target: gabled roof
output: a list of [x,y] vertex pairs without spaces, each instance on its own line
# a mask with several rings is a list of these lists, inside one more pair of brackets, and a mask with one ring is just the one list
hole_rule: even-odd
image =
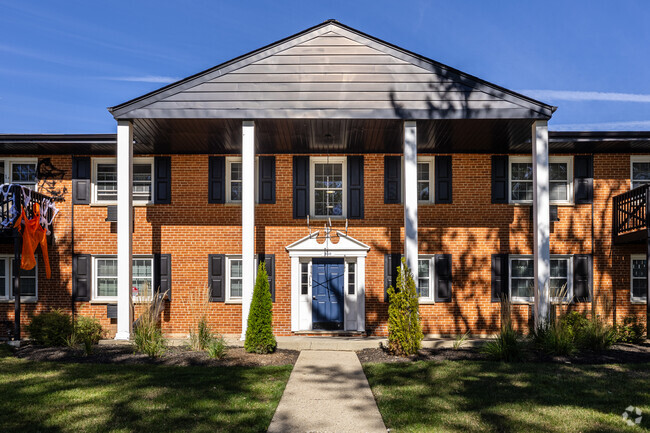
[[116,119],[153,118],[228,118],[239,119],[308,118],[397,119],[519,118],[549,119],[555,108],[393,45],[332,20],[330,20],[297,34],[142,96],[109,109]]

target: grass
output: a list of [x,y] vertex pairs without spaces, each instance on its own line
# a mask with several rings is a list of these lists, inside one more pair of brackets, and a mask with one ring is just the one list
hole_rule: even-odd
[[0,345],[0,426],[2,431],[39,432],[129,432],[133,431],[254,432],[266,431],[289,377],[292,366],[242,367],[173,367],[141,365],[68,364],[44,362],[30,362],[9,356],[8,350]]
[[[492,431],[515,432],[637,432],[650,430],[650,364],[592,365],[516,364],[476,361],[430,361],[408,364],[364,364],[364,369],[387,427],[393,432],[487,432]],[[643,420],[640,426],[628,427],[620,416],[629,405],[640,407],[643,412]]]

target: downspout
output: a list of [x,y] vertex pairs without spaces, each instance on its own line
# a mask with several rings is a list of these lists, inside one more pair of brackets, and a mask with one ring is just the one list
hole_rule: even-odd
[[[74,269],[72,269],[74,266],[74,249],[75,245],[74,234],[74,203],[72,197],[74,193],[72,190],[75,187],[71,186],[71,196],[70,200],[71,212],[70,211],[71,219],[71,268],[73,272],[71,272],[71,311],[73,322],[75,318],[75,307],[76,295],[74,287]],[[72,155],[72,159],[74,159],[74,155]],[[72,172],[71,177],[72,179]]]

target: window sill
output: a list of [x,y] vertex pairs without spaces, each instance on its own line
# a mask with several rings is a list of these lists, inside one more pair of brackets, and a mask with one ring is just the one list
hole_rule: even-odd
[[631,304],[636,305],[643,305],[647,304],[647,302],[644,298],[643,300],[631,300]]
[[242,300],[227,300],[223,303],[230,305],[240,305],[242,304]]
[[[90,207],[100,207],[117,206],[119,202],[92,202],[94,203],[90,203]],[[154,202],[133,202],[133,207],[143,207],[154,206]]]
[[111,300],[99,300],[95,299],[88,302],[92,305],[102,305],[115,304],[119,301],[117,299]]
[[[575,205],[575,203],[569,202],[556,202],[552,201],[548,204],[551,206],[570,207],[576,206]],[[510,205],[528,207],[533,206],[533,202],[529,202],[509,202]]]
[[328,219],[340,221],[344,221],[347,217],[343,216],[318,216],[310,215],[309,217],[311,221],[327,221]]
[[419,304],[422,305],[434,305],[435,303],[435,301],[434,300],[430,300],[426,299],[428,300],[419,300]]

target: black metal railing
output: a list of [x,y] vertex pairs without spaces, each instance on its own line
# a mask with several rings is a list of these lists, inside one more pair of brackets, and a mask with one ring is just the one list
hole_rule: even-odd
[[650,191],[650,185],[642,185],[627,192],[614,197],[613,208],[613,234],[615,238],[624,235],[643,230],[647,230],[647,216],[646,212],[648,200],[648,195]]
[[[16,220],[21,214],[22,207],[24,206],[27,218],[32,218],[34,214],[34,204],[39,203],[41,209],[47,209],[45,215],[48,220],[52,221],[52,214],[53,210],[47,204],[53,202],[51,198],[45,195],[17,184],[11,185],[3,185],[0,191],[0,229],[12,229]],[[30,199],[26,204],[23,194],[24,187]]]

